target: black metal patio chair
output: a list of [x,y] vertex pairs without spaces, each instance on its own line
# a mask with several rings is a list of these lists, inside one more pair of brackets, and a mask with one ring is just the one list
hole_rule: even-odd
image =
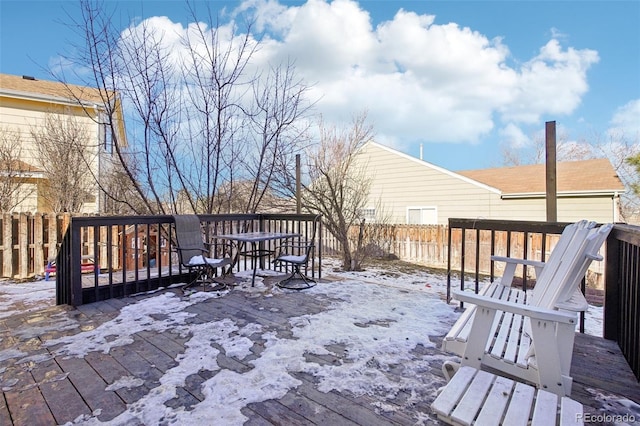
[[[207,284],[211,285],[213,290],[222,290],[228,286],[218,276],[216,269],[222,269],[222,277],[231,271],[233,247],[232,243],[218,243],[213,245],[204,241],[200,220],[197,215],[174,215],[177,244],[176,249],[178,253],[180,264],[189,270],[190,274],[195,271],[196,277],[182,289],[185,290],[198,283],[202,283],[204,291]],[[213,250],[219,255],[215,257],[209,257]],[[228,271],[223,270],[229,265]]]
[[278,287],[296,290],[301,290],[313,287],[316,283],[315,279],[308,276],[301,270],[302,267],[307,268],[309,261],[313,258],[315,247],[315,241],[316,231],[320,216],[314,217],[311,234],[307,236],[306,240],[302,240],[284,244],[279,247],[278,253],[273,263],[282,265],[283,264],[290,266],[292,269],[292,273],[277,284]]

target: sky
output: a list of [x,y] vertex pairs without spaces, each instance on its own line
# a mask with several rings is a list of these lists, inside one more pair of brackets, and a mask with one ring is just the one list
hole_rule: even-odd
[[[406,404],[414,404],[416,399],[427,403],[435,398],[443,380],[429,372],[429,365],[456,358],[435,351],[418,358],[412,352],[418,344],[430,349],[436,345],[428,337],[444,335],[459,316],[455,303],[446,304],[443,299],[446,288],[446,277],[425,272],[408,273],[373,267],[361,272],[332,272],[328,274],[337,281],[323,282],[304,292],[327,297],[331,302],[326,310],[289,319],[293,337],[283,337],[259,324],[249,322],[241,326],[230,319],[212,322],[193,321],[195,314],[186,310],[191,306],[215,298],[223,298],[228,291],[246,291],[264,299],[289,291],[266,285],[259,275],[254,288],[249,285],[251,271],[244,271],[245,284],[223,292],[195,292],[182,298],[171,292],[159,291],[122,308],[113,319],[93,327],[81,327],[72,313],[57,314],[41,322],[28,322],[12,331],[18,338],[14,346],[6,345],[0,352],[0,386],[9,392],[16,383],[2,380],[3,369],[15,363],[36,364],[50,360],[51,356],[67,358],[83,358],[90,352],[108,353],[116,348],[125,348],[133,343],[135,334],[143,330],[160,332],[170,331],[186,337],[185,350],[175,358],[175,364],[159,378],[160,385],[149,390],[110,421],[101,422],[98,418],[102,412],[99,407],[90,415],[81,415],[70,424],[97,425],[160,424],[169,420],[175,424],[209,424],[242,425],[247,419],[241,410],[252,403],[279,398],[302,384],[292,373],[303,372],[314,376],[319,392],[340,391],[360,395],[375,395],[384,411],[402,410],[401,406],[385,403],[385,398],[394,399],[399,392],[410,394]],[[53,305],[55,297],[55,282],[42,280],[30,283],[0,282],[0,318]],[[190,376],[203,370],[217,372],[201,384],[202,401],[187,410],[167,404]],[[607,408],[607,414],[640,413],[640,405],[614,395],[594,394]],[[344,345],[348,362],[319,365],[308,354],[325,354],[332,344]],[[67,330],[65,336],[42,341],[47,351],[36,350],[31,354],[23,351],[22,340],[47,335],[49,330]],[[242,373],[218,365],[216,354],[222,351],[228,356],[243,360],[254,367]],[[135,389],[145,384],[137,377],[110,378],[105,390]],[[602,308],[590,306],[586,321],[586,330],[600,336],[602,328]],[[411,380],[390,380],[382,371],[402,365]],[[263,340],[264,350],[257,355],[250,351],[256,338]],[[337,271],[338,261],[323,258],[327,271]],[[426,415],[415,424],[432,424]],[[365,327],[361,324],[384,324]],[[200,356],[205,349],[209,356]]]
[[[488,1],[389,1],[313,0],[305,1],[246,0],[208,2],[222,27],[242,19],[241,11],[255,17],[254,37],[262,37],[262,46],[255,65],[264,67],[292,57],[298,74],[309,86],[315,114],[321,114],[325,122],[344,123],[365,110],[377,141],[406,153],[454,171],[501,166],[503,148],[526,149],[543,138],[546,121],[556,121],[560,142],[597,144],[618,136],[637,141],[640,134],[640,1],[518,1],[514,0]],[[81,41],[68,24],[78,17],[77,1],[22,1],[0,0],[0,72],[49,79],[48,71],[74,67],[60,58],[73,56],[74,49]],[[176,51],[192,20],[183,1],[105,1],[106,6],[116,11],[112,19],[122,30],[144,23],[169,35]],[[206,12],[205,2],[194,0],[199,17]]]

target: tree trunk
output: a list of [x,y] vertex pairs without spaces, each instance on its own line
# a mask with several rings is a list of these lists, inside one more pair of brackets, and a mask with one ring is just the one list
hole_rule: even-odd
[[339,241],[342,247],[342,259],[343,257],[342,266],[344,271],[352,271],[354,266],[353,263],[353,258],[352,254],[350,250],[349,241],[347,237],[340,237]]

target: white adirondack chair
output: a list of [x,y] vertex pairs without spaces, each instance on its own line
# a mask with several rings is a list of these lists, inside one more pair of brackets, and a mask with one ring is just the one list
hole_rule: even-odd
[[430,407],[441,421],[456,425],[466,425],[491,426],[495,425],[548,426],[552,425],[567,426],[583,425],[583,405],[567,397],[559,397],[555,394],[503,377],[464,365],[440,393]]
[[[488,291],[478,295],[466,292],[454,292],[454,298],[473,305],[461,316],[443,342],[443,349],[461,355],[461,363],[478,369],[489,367],[533,384],[538,387],[561,396],[570,395],[572,383],[570,372],[577,313],[586,309],[588,305],[578,288],[578,284],[586,272],[592,260],[599,259],[598,252],[612,226],[607,224],[596,229],[582,222],[561,237],[560,251],[555,255],[555,249],[541,273],[532,295],[525,295],[522,291],[499,285],[492,285]],[[443,367],[446,375],[451,376],[451,364]]]
[[[558,283],[553,279],[558,275],[562,259],[568,251],[576,252],[580,243],[587,238],[588,231],[596,226],[594,222],[580,221],[566,227],[546,263],[538,261],[505,257],[492,256],[493,260],[506,262],[503,278],[486,286],[478,292],[481,295],[522,304],[527,303],[527,299],[538,293],[543,294],[552,283]],[[443,350],[460,355],[464,353],[476,308],[472,305],[466,308],[457,321],[443,340]],[[534,289],[527,292],[511,286],[517,264],[535,265],[537,281]],[[447,370],[444,375],[448,375]]]
[[586,238],[584,233],[579,233],[581,230],[594,228],[597,223],[584,220],[566,226],[562,233],[560,238],[546,262],[527,259],[522,259],[509,257],[495,256],[490,257],[494,261],[505,263],[505,267],[501,278],[499,284],[503,286],[511,286],[518,265],[533,266],[535,271],[537,283],[536,284],[537,289],[545,285],[550,281],[545,281],[545,267],[550,264],[550,268],[546,268],[547,272],[557,270],[557,264],[561,259],[568,248],[575,247],[576,239],[581,239]]

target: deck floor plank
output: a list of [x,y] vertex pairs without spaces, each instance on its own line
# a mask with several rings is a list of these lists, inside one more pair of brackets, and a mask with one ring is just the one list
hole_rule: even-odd
[[[310,419],[306,418],[300,411],[293,411],[292,409],[278,401],[270,400],[269,400],[258,403],[252,403],[248,405],[254,412],[271,424],[281,424],[289,426],[305,426],[310,423]],[[332,424],[328,422],[325,424]]]
[[[159,386],[161,378],[177,364],[176,358],[184,355],[191,337],[172,331],[145,330],[134,333],[132,343],[114,347],[107,353],[95,350],[82,358],[69,358],[59,355],[46,361],[18,362],[27,356],[37,358],[55,354],[56,346],[46,347],[42,342],[96,328],[117,316],[123,308],[150,295],[130,297],[80,306],[76,309],[69,307],[56,307],[0,319],[0,351],[19,351],[20,355],[11,355],[4,371],[0,370],[0,382],[3,386],[3,398],[0,402],[0,424],[39,426],[62,424],[99,410],[101,422],[112,419]],[[221,345],[214,342],[209,356],[215,356],[219,371],[202,370],[185,378],[184,386],[177,386],[175,398],[165,402],[166,407],[189,410],[204,399],[202,385],[224,369],[243,374],[256,368],[253,363],[265,349],[264,333],[273,332],[280,338],[294,339],[295,318],[326,311],[332,302],[331,296],[302,292],[273,290],[268,298],[262,290],[233,288],[217,297],[207,298],[184,309],[190,316],[186,324],[212,324],[211,333],[216,333],[215,322],[231,319],[240,332],[248,324],[260,324],[260,330],[247,337],[254,343],[247,357],[230,356]],[[355,395],[345,391],[319,391],[319,378],[304,372],[290,372],[301,384],[280,398],[247,404],[241,412],[250,419],[244,424],[258,426],[277,424],[298,425],[394,425],[433,424],[435,416],[430,410],[430,401],[416,399],[409,390],[400,389],[393,398],[378,399],[376,395]],[[624,396],[640,404],[640,387],[616,344],[591,336],[577,335],[572,368],[574,384],[572,397],[587,406],[585,412],[602,413],[602,403],[593,391]],[[337,343],[325,346],[326,354],[305,353],[307,361],[326,367],[350,362],[346,344]],[[446,356],[439,349],[419,345],[410,353],[417,359]],[[402,365],[388,367],[383,373],[392,383],[408,379]],[[53,319],[60,321],[68,319],[64,326],[51,331],[39,326]],[[429,362],[427,368],[444,383],[439,362]],[[114,390],[106,390],[107,386],[139,378],[133,385],[115,386]],[[442,336],[429,336],[430,341],[439,348]],[[182,298],[182,290],[175,288],[168,290]]]
[[8,383],[13,383],[10,390],[3,393],[13,425],[20,426],[25,425],[40,424],[44,425],[51,424],[55,424],[55,419],[47,404],[45,399],[30,372],[22,370],[11,369],[2,375],[3,382]]
[[57,423],[58,424],[64,424],[72,421],[78,417],[78,413],[85,414],[90,414],[90,410],[80,394],[75,389],[65,373],[62,370],[55,360],[52,359],[38,364],[32,368],[31,372]]
[[9,412],[6,399],[3,397],[4,398],[0,398],[0,424],[5,425],[9,425],[13,423]]
[[[100,352],[91,352],[84,358],[91,366],[105,381],[109,385],[114,385],[117,381],[130,376],[130,372],[126,369],[111,356]],[[116,392],[121,399],[126,403],[132,403],[138,400],[143,396],[148,393],[149,390],[145,385],[139,386],[126,386],[118,388]]]
[[125,403],[115,392],[106,390],[107,384],[104,380],[89,364],[85,359],[75,358],[67,358],[61,357],[57,361],[63,371],[68,374],[68,378],[75,388],[92,411],[100,410],[98,417],[101,421],[105,421],[110,420],[125,409]]

